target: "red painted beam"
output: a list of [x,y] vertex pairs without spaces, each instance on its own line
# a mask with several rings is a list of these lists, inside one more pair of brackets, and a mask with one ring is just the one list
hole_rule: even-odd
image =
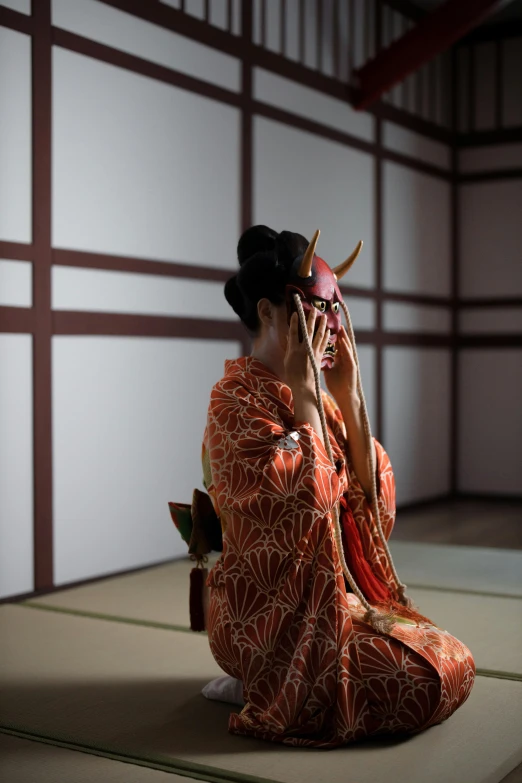
[[506,4],[506,0],[448,0],[442,5],[419,21],[417,25],[371,60],[356,72],[359,83],[354,105],[358,109],[364,109],[392,87],[438,54],[446,49],[499,7]]

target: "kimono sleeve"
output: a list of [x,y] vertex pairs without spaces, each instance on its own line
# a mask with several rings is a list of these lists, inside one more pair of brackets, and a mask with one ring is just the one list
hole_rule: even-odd
[[239,528],[261,528],[268,546],[270,538],[276,539],[278,548],[290,551],[308,534],[315,522],[328,514],[339,499],[341,491],[340,481],[335,468],[329,459],[321,439],[309,423],[295,422],[293,428],[287,427],[254,396],[239,398],[231,392],[214,388],[207,422],[209,451],[216,500],[221,515],[225,517],[228,537],[234,536]]

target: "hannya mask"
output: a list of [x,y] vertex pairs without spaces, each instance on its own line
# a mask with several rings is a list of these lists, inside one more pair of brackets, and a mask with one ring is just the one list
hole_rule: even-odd
[[348,259],[332,270],[324,260],[315,254],[315,248],[321,231],[317,230],[302,259],[298,257],[291,268],[288,282],[285,289],[288,319],[288,324],[296,306],[293,296],[296,292],[301,299],[304,312],[307,318],[311,309],[315,307],[320,313],[327,314],[327,326],[330,330],[330,338],[321,363],[321,369],[329,369],[333,366],[335,359],[335,345],[341,326],[341,306],[342,296],[337,283],[350,268],[359,254],[363,244],[361,240]]

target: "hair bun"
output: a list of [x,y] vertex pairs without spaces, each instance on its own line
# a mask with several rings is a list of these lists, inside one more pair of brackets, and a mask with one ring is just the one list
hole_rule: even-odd
[[305,237],[297,233],[288,231],[283,231],[277,235],[276,244],[276,251],[279,263],[288,269],[290,268],[297,257],[304,255],[309,244]]
[[276,241],[279,234],[265,225],[257,225],[251,227],[244,232],[239,240],[237,248],[237,254],[240,267],[250,258],[259,253],[275,251]]
[[304,253],[309,243],[303,236],[286,231],[279,233],[265,225],[258,225],[248,228],[241,236],[236,249],[240,268],[238,272],[226,282],[224,292],[228,303],[250,331],[256,334],[259,324],[257,305],[260,299],[266,298],[276,305],[284,304],[285,298],[285,288],[291,266],[296,256]]
[[244,313],[244,297],[238,285],[237,276],[236,274],[225,283],[224,290],[225,298],[239,318],[242,318]]

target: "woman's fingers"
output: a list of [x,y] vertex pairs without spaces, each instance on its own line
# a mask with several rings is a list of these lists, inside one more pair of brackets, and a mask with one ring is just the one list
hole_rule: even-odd
[[320,349],[320,357],[319,355],[320,361],[321,361],[329,341],[330,337],[330,329],[326,329],[326,330]]
[[330,335],[330,330],[327,326],[327,320],[325,316],[324,319],[324,332],[323,337],[321,341],[321,349],[323,353],[328,343]]
[[326,322],[327,320],[325,315],[319,315],[319,323],[316,334],[311,340],[313,348],[315,349],[319,346],[323,339],[326,328]]
[[313,344],[313,349],[317,360],[320,364],[330,336],[330,331],[327,327],[327,317],[323,314],[320,318],[320,322]]
[[313,338],[317,313],[318,312],[316,308],[312,307],[308,315],[307,322],[307,329],[310,341],[313,343]]

